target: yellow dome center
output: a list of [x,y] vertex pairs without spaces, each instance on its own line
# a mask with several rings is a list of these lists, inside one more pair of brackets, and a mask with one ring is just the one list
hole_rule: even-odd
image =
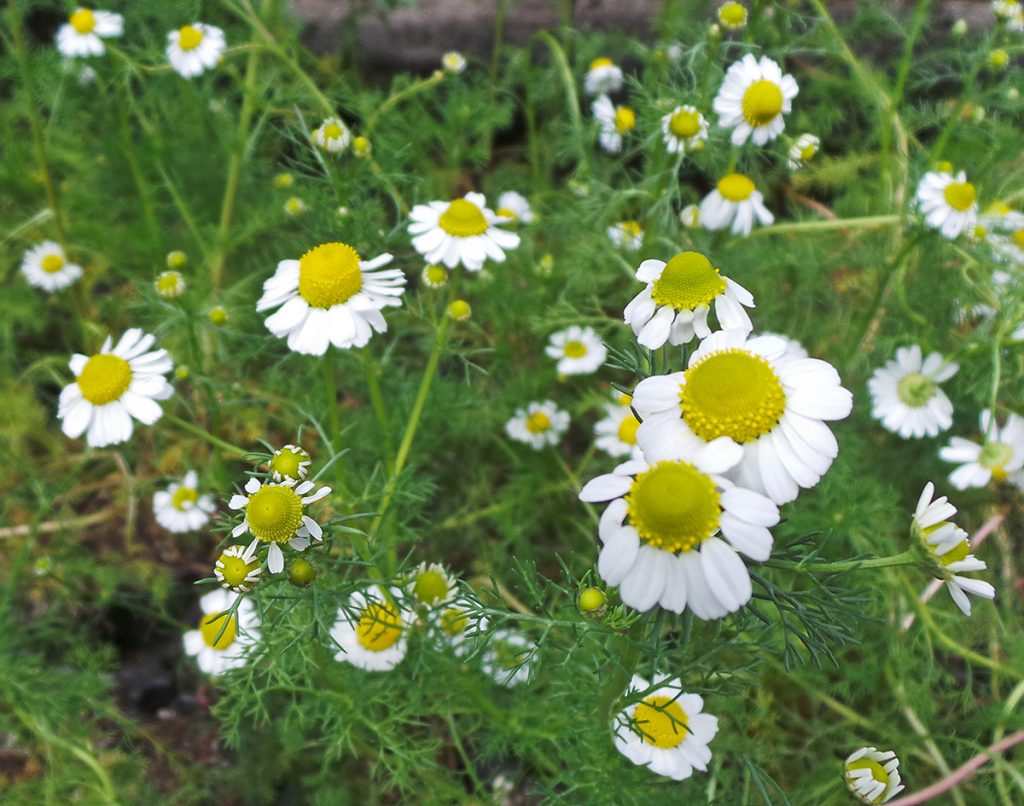
[[642,734],[643,741],[661,749],[669,749],[677,747],[683,742],[688,734],[687,726],[689,718],[678,701],[665,696],[651,696],[638,703],[634,712],[636,727]]
[[1011,242],[1019,249],[1024,250],[1024,229],[1020,229],[1012,233],[1010,237]]
[[750,178],[745,175],[737,173],[731,173],[719,180],[717,184],[717,189],[723,198],[734,203],[743,201],[749,198],[756,188],[754,183]]
[[603,67],[609,67],[614,65],[613,61],[609,58],[605,57],[599,57],[592,61],[589,68],[591,71]]
[[356,632],[357,639],[361,646],[371,651],[377,652],[385,650],[391,647],[402,637],[402,625],[400,615],[394,603],[371,603],[363,612],[359,621]]
[[275,454],[271,460],[270,465],[271,470],[283,477],[298,480],[300,477],[300,466],[302,462],[308,458],[296,452],[289,448],[282,448],[279,452]]
[[[872,779],[887,786],[890,780],[889,775],[879,762],[869,759],[863,758],[846,765],[846,769],[848,773],[854,771],[865,769],[870,771]],[[884,790],[872,801],[875,803],[881,803],[885,793]]]
[[739,443],[749,442],[772,430],[785,411],[786,395],[777,374],[764,358],[741,349],[727,349],[710,354],[685,371],[685,383],[680,390],[680,405],[685,423],[706,442],[726,435]]
[[262,541],[267,542],[283,543],[292,538],[302,522],[303,507],[300,499],[291,487],[275,485],[264,485],[250,497],[246,507],[246,516],[251,532]]
[[343,137],[344,133],[342,126],[335,122],[330,122],[323,126],[322,131],[323,135],[326,140],[334,140]]
[[938,388],[934,381],[918,372],[909,372],[897,382],[896,392],[900,401],[911,408],[924,408],[936,393]]
[[692,310],[701,305],[707,305],[726,290],[726,282],[720,275],[719,270],[712,265],[708,258],[697,252],[690,251],[677,254],[668,261],[659,278],[653,282],[652,299],[659,305],[669,306],[677,310]]
[[628,132],[635,128],[636,122],[636,118],[634,110],[626,106],[618,106],[615,110],[615,129],[620,135]]
[[576,340],[570,340],[563,346],[563,353],[566,358],[579,358],[583,357],[587,354],[588,350],[587,346],[584,342]]
[[220,571],[223,576],[225,584],[233,588],[236,588],[245,584],[247,576],[259,565],[255,559],[247,563],[242,557],[240,557],[222,554],[220,558]]
[[672,552],[692,550],[717,531],[721,511],[717,486],[711,478],[686,461],[664,461],[658,463],[635,478],[626,497],[628,514],[641,539],[654,547]]
[[775,119],[782,111],[784,99],[781,89],[773,82],[765,79],[761,79],[751,84],[744,93],[741,103],[742,111],[747,123],[755,127],[767,125]]
[[184,278],[178,271],[166,271],[159,275],[156,282],[156,288],[158,293],[162,295],[176,295],[184,284]]
[[532,434],[539,434],[549,430],[552,424],[548,415],[540,410],[529,415],[526,419],[525,426],[527,431]]
[[96,22],[94,14],[92,10],[84,8],[78,8],[69,18],[69,22],[76,32],[83,35],[90,33],[94,30]]
[[[237,635],[237,621],[232,617],[227,615],[218,617],[218,612],[204,614],[199,627],[203,639],[207,646],[219,651],[225,650],[235,642]],[[219,641],[216,637],[220,634]]]
[[440,626],[445,635],[452,636],[458,635],[466,631],[469,621],[466,611],[460,608],[449,608],[444,611],[440,620]]
[[359,255],[351,246],[343,243],[327,243],[316,247],[306,253],[300,258],[299,281],[298,289],[301,296],[311,307],[327,309],[347,301],[361,290],[362,280]]
[[197,501],[198,495],[197,491],[191,487],[181,486],[172,494],[171,504],[175,510],[183,511],[191,507]]
[[41,267],[44,272],[52,274],[58,272],[64,267],[65,263],[63,256],[54,254],[44,256],[41,262]]
[[82,394],[93,405],[103,405],[120,399],[130,386],[133,375],[129,362],[113,354],[100,354],[90,357],[76,381]]
[[191,51],[198,47],[204,38],[203,32],[195,27],[190,25],[185,25],[179,29],[179,46],[182,51]]
[[488,225],[486,218],[480,207],[465,199],[456,199],[450,203],[448,209],[439,217],[439,225],[447,233],[456,237],[469,237],[481,235],[486,232]]
[[949,206],[960,212],[966,211],[972,207],[976,200],[976,191],[974,185],[968,182],[951,182],[944,190],[944,197]]
[[730,29],[736,29],[745,25],[747,18],[747,12],[745,7],[741,4],[737,2],[728,2],[719,9],[718,17],[721,24]]
[[430,605],[437,604],[447,596],[449,588],[448,582],[444,575],[435,570],[428,569],[419,573],[416,578],[413,589],[413,593],[420,602]]
[[669,128],[673,135],[681,139],[688,139],[698,134],[700,130],[700,117],[698,112],[685,109],[680,109],[672,115],[669,124]]
[[640,423],[636,418],[634,414],[630,411],[623,418],[619,425],[617,432],[618,438],[624,443],[630,445],[635,445],[637,441],[636,434]]

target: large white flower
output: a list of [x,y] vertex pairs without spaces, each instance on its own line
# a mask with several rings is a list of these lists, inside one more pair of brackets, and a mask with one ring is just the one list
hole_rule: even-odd
[[587,73],[584,79],[584,88],[587,94],[594,96],[617,92],[623,85],[623,71],[607,57],[599,57],[591,62]]
[[622,150],[623,136],[633,130],[636,125],[636,117],[633,109],[623,105],[616,106],[606,95],[601,95],[592,105],[592,112],[600,127],[599,142],[603,150],[609,153],[617,153]]
[[719,438],[705,445],[691,435],[684,459],[661,460],[651,464],[642,460],[626,461],[611,473],[593,479],[585,485],[578,496],[585,502],[610,501],[599,522],[599,537],[603,544],[598,561],[598,572],[607,584],[619,587],[622,602],[643,613],[657,604],[678,614],[688,607],[699,619],[718,619],[744,606],[752,596],[751,578],[739,553],[761,563],[769,558],[773,543],[769,528],[779,522],[779,508],[763,495],[732,483],[722,475],[739,464],[744,451],[728,438]]
[[192,78],[216,66],[227,46],[224,33],[220,28],[200,22],[195,22],[168,33],[166,55],[173,69],[184,78]]
[[287,338],[289,350],[308,355],[324,355],[330,343],[341,349],[366,346],[373,332],[386,333],[387,325],[382,312],[385,307],[402,305],[400,298],[405,289],[406,278],[400,269],[378,270],[392,261],[391,254],[382,254],[369,261],[362,260],[354,248],[344,243],[326,243],[309,250],[299,260],[289,259],[280,262],[274,275],[264,283],[262,296],[257,304],[257,312],[280,308],[264,321],[268,329],[280,338]]
[[164,375],[172,369],[172,362],[165,349],[150,351],[156,338],[138,329],[127,330],[115,346],[108,335],[99,352],[91,357],[80,354],[74,354],[68,364],[76,380],[62,390],[59,400],[58,418],[63,420],[62,430],[68,437],[76,438],[85,433],[88,446],[102,447],[127,441],[133,433],[133,418],[146,425],[153,425],[162,415],[162,408],[156,401],[167,400],[174,392]]
[[884,428],[905,438],[917,438],[936,435],[952,425],[953,405],[938,384],[951,378],[959,370],[959,364],[945,360],[939,353],[932,353],[923,360],[921,346],[913,345],[897,349],[895,358],[874,371],[868,383],[873,405],[872,416],[879,420]]
[[1005,425],[1001,428],[993,420],[993,413],[987,409],[981,412],[979,425],[983,439],[982,445],[960,437],[952,437],[948,445],[940,449],[939,456],[945,461],[960,464],[949,476],[950,482],[959,490],[986,486],[992,479],[1003,481],[1024,467],[1024,418],[1012,413],[1008,415]]
[[898,768],[900,762],[893,751],[880,751],[873,747],[862,747],[850,755],[844,763],[844,777],[851,792],[864,804],[885,804],[905,788],[902,784]]
[[68,262],[62,248],[56,242],[47,240],[25,252],[21,265],[21,271],[30,285],[51,293],[70,286],[83,275],[81,266]]
[[773,223],[775,217],[764,205],[763,196],[749,177],[738,173],[730,173],[718,181],[715,188],[701,202],[699,208],[699,224],[710,232],[729,228],[732,233],[745,236],[750,234],[755,222],[765,226]]
[[557,445],[569,425],[570,418],[568,413],[559,409],[555,403],[549,400],[541,402],[531,402],[524,408],[518,409],[515,414],[506,424],[505,429],[508,436],[515,441],[526,443],[536,450],[540,450],[547,446]]
[[779,505],[796,499],[800,489],[814,487],[839,453],[837,441],[825,422],[848,417],[852,407],[852,394],[842,386],[838,373],[829,363],[816,359],[800,359],[788,354],[785,341],[769,336],[749,337],[742,331],[718,331],[705,339],[691,357],[686,371],[646,378],[635,389],[632,404],[642,419],[637,438],[647,460],[653,462],[684,456],[695,434],[707,442],[726,436],[743,446],[743,459],[730,476],[737,484],[766,495]]
[[507,220],[486,207],[486,200],[483,194],[467,193],[464,198],[449,202],[439,201],[415,205],[410,214],[409,234],[413,236],[412,245],[424,258],[428,264],[443,264],[451,269],[460,264],[470,271],[479,271],[487,259],[499,262],[505,261],[505,250],[518,248],[521,236],[498,227]]
[[938,230],[947,238],[954,239],[963,232],[972,230],[976,224],[978,207],[975,186],[967,181],[965,172],[961,171],[955,175],[944,171],[927,172],[919,183],[916,193],[917,204],[928,226]]
[[607,350],[600,337],[592,328],[574,325],[552,334],[545,349],[547,356],[557,360],[557,370],[560,375],[568,375],[591,374],[602,366],[607,356]]
[[674,154],[683,154],[701,149],[708,136],[708,129],[706,120],[696,107],[689,105],[682,105],[676,107],[673,111],[662,118],[661,125],[665,145],[668,152]]
[[750,138],[756,146],[762,146],[782,133],[785,127],[784,115],[790,112],[792,101],[798,93],[797,83],[791,75],[782,73],[780,66],[766,55],[759,59],[747,53],[742,60],[730,66],[712,107],[719,115],[719,126],[733,129],[731,140],[733,145],[740,146]]
[[122,15],[106,11],[78,8],[70,16],[67,22],[58,29],[56,40],[58,51],[65,57],[99,56],[106,52],[102,39],[120,37],[123,33],[123,20]]
[[630,406],[631,396],[615,393],[613,402],[605,404],[605,417],[595,424],[595,443],[598,448],[614,458],[629,457],[642,460],[642,453],[637,443],[636,433],[640,424]]
[[677,780],[689,778],[695,769],[705,772],[712,755],[708,747],[718,731],[718,718],[702,712],[703,700],[701,696],[683,691],[679,678],[659,678],[652,683],[634,674],[624,697],[638,699],[617,714],[612,726],[615,747],[634,764],[647,767],[654,773]]
[[213,677],[220,676],[226,671],[244,666],[246,662],[246,650],[259,640],[260,621],[254,605],[247,597],[241,600],[233,616],[220,615],[231,608],[237,597],[225,590],[218,589],[203,596],[200,600],[200,607],[203,613],[197,629],[184,633],[183,643],[186,654],[194,656],[201,671]]
[[481,669],[500,685],[511,688],[528,682],[538,662],[537,646],[520,632],[510,629],[497,629],[487,637],[487,647],[481,659]]
[[368,671],[390,671],[403,660],[407,652],[409,631],[414,622],[414,614],[401,606],[399,590],[393,588],[389,592],[376,585],[364,592],[359,591],[352,593],[347,606],[339,609],[337,621],[329,633],[340,648],[334,658]]
[[704,255],[693,251],[678,253],[667,262],[653,259],[642,261],[635,276],[647,286],[624,309],[624,319],[632,328],[640,344],[653,350],[661,347],[667,342],[676,345],[688,343],[696,336],[702,339],[710,335],[707,319],[713,303],[721,327],[743,329],[749,333],[753,325],[743,306],[754,308],[753,296],[739,284],[721,274]]
[[211,514],[216,510],[212,497],[207,494],[200,495],[198,489],[198,474],[194,471],[188,471],[181,481],[172,483],[166,490],[157,491],[153,498],[153,509],[155,518],[160,525],[173,533],[184,533],[194,531],[201,528],[209,522]]

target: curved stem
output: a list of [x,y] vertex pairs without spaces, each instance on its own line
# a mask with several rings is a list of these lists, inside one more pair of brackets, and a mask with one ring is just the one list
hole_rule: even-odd
[[789,222],[756,229],[751,232],[750,238],[768,235],[792,232],[862,229],[897,225],[900,221],[900,214],[885,214],[881,215],[847,218],[836,218],[820,220]]
[[857,560],[857,559],[827,563],[810,563],[780,560],[769,560],[764,563],[765,566],[815,573],[839,573],[854,570],[909,565],[918,562],[919,558],[917,550],[911,549],[903,553],[886,557]]

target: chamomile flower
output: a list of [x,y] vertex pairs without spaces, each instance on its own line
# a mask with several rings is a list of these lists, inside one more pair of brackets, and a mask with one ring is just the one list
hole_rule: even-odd
[[712,755],[708,747],[718,731],[718,718],[703,712],[703,697],[684,692],[679,678],[659,678],[652,683],[634,674],[624,697],[639,698],[617,714],[612,725],[615,748],[636,765],[648,767],[651,772],[677,780],[689,779],[695,769],[705,772]]
[[727,2],[719,7],[717,17],[721,26],[729,30],[740,30],[746,26],[748,18],[747,8],[738,2]]
[[200,495],[198,488],[198,474],[194,471],[188,471],[181,481],[173,483],[165,490],[157,491],[153,498],[153,512],[158,523],[170,532],[177,533],[185,533],[198,530],[208,523],[211,515],[216,509],[212,496],[206,494]]
[[599,142],[603,150],[609,153],[617,153],[622,150],[623,136],[633,130],[636,126],[636,115],[632,108],[622,105],[617,106],[605,95],[601,95],[592,105],[592,112],[600,128]]
[[900,762],[893,751],[880,751],[873,747],[863,747],[849,755],[844,764],[844,778],[852,794],[863,804],[883,804],[894,798],[903,788],[898,768]]
[[570,375],[591,374],[602,366],[607,356],[607,350],[600,337],[592,328],[575,325],[552,334],[544,352],[551,358],[557,360],[557,370],[560,375]]
[[324,120],[319,127],[315,129],[312,135],[313,140],[319,147],[332,154],[344,151],[350,144],[352,137],[351,132],[342,120],[336,117],[331,117]]
[[531,223],[534,217],[529,201],[521,194],[515,191],[505,191],[498,197],[496,215],[526,224]]
[[257,312],[279,308],[265,320],[266,327],[276,336],[287,339],[289,349],[302,354],[322,356],[331,344],[340,349],[366,346],[373,332],[386,333],[387,325],[382,312],[385,307],[400,306],[407,279],[400,269],[378,270],[392,261],[392,256],[385,253],[365,262],[349,244],[334,242],[319,245],[305,253],[299,260],[289,259],[280,262],[274,275],[263,284],[263,294],[256,307]]
[[642,459],[642,453],[637,443],[636,433],[640,423],[630,406],[631,396],[616,393],[614,401],[605,405],[605,417],[595,424],[595,443],[598,448],[614,458],[629,457],[633,459]]
[[632,403],[642,420],[637,439],[648,463],[684,457],[695,434],[707,443],[726,436],[742,446],[743,459],[729,476],[737,484],[763,494],[779,505],[795,500],[801,488],[815,487],[838,454],[838,443],[825,421],[845,419],[852,409],[852,394],[844,388],[833,365],[819,359],[799,359],[787,354],[784,340],[762,336],[750,338],[741,331],[718,331],[701,342],[684,372],[653,376],[640,382],[634,392]]
[[790,112],[792,101],[798,93],[797,83],[791,75],[782,73],[780,66],[766,55],[759,59],[748,53],[742,60],[730,66],[713,105],[714,111],[719,114],[719,126],[733,130],[731,140],[734,146],[741,146],[750,138],[756,146],[762,146],[777,137],[785,128],[784,115]]
[[224,33],[220,28],[199,22],[193,22],[167,34],[168,45],[166,51],[167,58],[173,69],[184,78],[193,78],[216,66],[227,46]]
[[518,409],[513,417],[505,425],[506,434],[513,440],[527,444],[536,450],[540,450],[547,446],[557,445],[563,435],[568,428],[570,419],[569,414],[559,409],[554,402],[549,400],[541,402],[531,402],[524,408]]
[[25,252],[21,265],[21,271],[30,285],[52,293],[70,286],[81,277],[83,272],[81,266],[68,262],[63,249],[56,242],[47,240]]
[[332,491],[330,487],[321,487],[314,492],[315,484],[306,480],[298,484],[293,480],[265,484],[256,478],[249,478],[244,488],[247,495],[234,494],[229,501],[229,508],[244,511],[244,519],[231,532],[232,537],[239,537],[247,531],[254,537],[247,550],[253,553],[260,542],[269,544],[267,567],[271,573],[279,573],[285,568],[281,544],[287,542],[290,547],[299,552],[304,551],[310,544],[311,540],[322,541],[324,532],[318,522],[305,513],[305,507],[322,499]]
[[430,623],[430,634],[435,641],[442,645],[450,647],[459,658],[468,654],[479,645],[486,635],[489,624],[487,617],[479,613],[479,605],[464,597],[460,597],[449,602],[436,613],[436,617]]
[[438,201],[415,205],[410,214],[411,224],[407,227],[414,247],[428,263],[445,264],[450,270],[460,264],[470,271],[479,271],[487,259],[502,263],[506,259],[505,251],[517,248],[520,243],[520,235],[500,228],[505,219],[487,208],[484,195],[477,193],[467,193],[465,197],[448,202]]
[[588,70],[584,79],[584,88],[588,95],[597,96],[617,92],[623,85],[623,72],[612,60],[606,57],[599,57],[591,62]]
[[461,74],[465,69],[467,65],[467,61],[461,53],[454,51],[449,51],[442,56],[441,63],[444,70],[449,73],[454,74]]
[[262,567],[254,552],[249,552],[248,547],[241,545],[233,545],[226,548],[215,561],[214,570],[215,577],[223,588],[236,593],[246,593],[253,589],[260,579],[262,572]]
[[707,257],[697,252],[689,251],[676,254],[668,262],[652,259],[642,261],[635,276],[647,285],[624,309],[624,321],[631,326],[640,344],[653,350],[662,347],[666,341],[674,345],[686,344],[696,337],[703,339],[712,334],[707,320],[713,303],[720,327],[742,329],[749,333],[752,329],[752,323],[743,306],[754,308],[753,296],[738,283],[720,274]]
[[642,226],[638,221],[630,219],[619,222],[607,228],[607,235],[614,245],[627,251],[636,251],[640,249],[643,243],[644,231]]
[[1024,266],[1024,213],[1012,209],[1003,202],[995,202],[987,207],[980,217],[978,229],[982,230],[984,240],[989,244],[997,258],[1004,262]]
[[538,661],[536,645],[520,632],[510,629],[497,629],[487,639],[487,647],[481,659],[481,667],[485,673],[502,686],[513,688],[529,681]]
[[165,349],[151,350],[156,338],[138,329],[129,329],[115,345],[108,335],[99,352],[91,356],[74,354],[68,364],[75,377],[75,382],[64,387],[59,398],[58,418],[63,420],[62,430],[69,438],[79,438],[84,432],[89,447],[103,447],[128,441],[133,431],[133,419],[150,426],[162,416],[162,409],[158,402],[170,397],[174,391],[164,376],[174,366]]
[[700,226],[700,211],[698,205],[693,204],[689,204],[680,211],[679,220],[681,225],[689,229],[693,229]]
[[448,272],[443,266],[439,266],[435,264],[426,265],[421,273],[421,282],[430,289],[438,289],[444,287],[448,281]]
[[790,148],[788,154],[788,166],[790,170],[798,170],[814,159],[820,146],[820,140],[816,135],[805,133],[799,136],[793,143]]
[[120,37],[123,33],[123,20],[122,15],[106,11],[96,10],[79,7],[71,14],[67,22],[58,29],[56,40],[58,50],[64,57],[100,56],[106,52],[102,39]]
[[335,655],[335,659],[368,671],[390,671],[404,659],[408,648],[408,634],[414,619],[413,614],[402,607],[399,599],[400,591],[393,589],[387,592],[379,586],[374,585],[366,591],[358,591],[352,594],[346,607],[339,609],[337,621],[329,633],[341,649]]
[[183,642],[185,653],[194,657],[201,671],[213,677],[217,677],[230,670],[244,666],[246,662],[246,650],[259,640],[260,621],[254,604],[245,597],[240,601],[234,615],[222,615],[232,607],[237,597],[225,590],[215,590],[203,596],[200,600],[202,614],[197,629],[184,633]]
[[976,222],[978,209],[975,186],[966,180],[966,174],[962,171],[956,174],[944,171],[932,171],[925,174],[917,186],[916,201],[928,227],[939,230],[944,237],[954,239],[962,233],[973,229]]
[[957,374],[960,365],[946,360],[938,353],[932,353],[923,359],[920,345],[898,348],[895,358],[873,372],[868,384],[872,400],[872,416],[880,421],[884,428],[905,438],[920,438],[926,436],[935,436],[952,425],[953,404],[938,385]]
[[743,459],[743,448],[724,436],[705,444],[691,435],[683,452],[687,458],[656,461],[632,460],[619,465],[613,472],[588,481],[579,494],[581,500],[592,503],[610,501],[599,521],[599,537],[603,545],[598,560],[598,572],[607,585],[618,586],[622,602],[643,613],[657,605],[680,614],[688,607],[700,619],[718,619],[743,607],[753,595],[750,576],[740,554],[761,563],[769,558],[773,543],[770,527],[779,523],[778,507],[767,497],[744,486],[735,485],[722,476]]
[[303,481],[307,476],[312,463],[310,455],[307,451],[297,445],[287,444],[273,453],[269,466],[273,480],[278,482],[284,480]]
[[184,293],[187,285],[183,275],[179,272],[175,270],[169,270],[160,273],[154,283],[154,287],[157,294],[161,297],[167,299],[175,299],[181,297]]
[[950,482],[959,490],[986,486],[991,480],[1002,481],[1024,468],[1024,419],[1015,414],[1009,414],[1003,427],[999,427],[997,422],[993,422],[993,413],[987,409],[980,414],[980,428],[983,439],[982,445],[960,437],[952,437],[949,444],[941,449],[939,455],[942,460],[960,465],[949,476]]
[[443,606],[449,603],[454,599],[457,588],[456,579],[441,565],[437,563],[427,564],[424,560],[413,572],[408,575],[408,589],[411,596],[416,603],[429,608],[435,608]]
[[992,7],[997,19],[1003,22],[1006,26],[1007,30],[1015,32],[1020,32],[1024,31],[1024,6],[1014,0],[993,0]]
[[708,135],[708,129],[706,120],[696,107],[689,105],[682,105],[676,107],[673,111],[662,118],[661,125],[664,143],[668,152],[672,154],[684,154],[701,148]]
[[746,236],[750,234],[755,222],[762,225],[771,225],[775,217],[764,205],[763,196],[749,177],[738,173],[730,173],[720,179],[713,190],[701,201],[699,208],[699,218],[701,226],[710,231],[722,230],[728,227],[733,234]]

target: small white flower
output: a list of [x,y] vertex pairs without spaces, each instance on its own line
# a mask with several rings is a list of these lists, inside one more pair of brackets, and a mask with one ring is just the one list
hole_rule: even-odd
[[[987,207],[980,217],[975,232],[979,240],[983,240],[989,244],[997,258],[1004,262],[1019,266],[1024,265],[1024,213],[1014,210],[1004,203],[997,201]],[[1007,279],[999,285],[1006,285],[1010,279],[1008,275],[1002,274]]]
[[591,374],[602,366],[607,356],[607,350],[598,334],[591,327],[581,327],[575,325],[552,334],[544,351],[549,357],[557,360],[557,370],[560,375],[568,375]]
[[623,71],[607,57],[600,57],[592,61],[584,79],[584,88],[587,94],[594,96],[603,95],[616,92],[623,86]]
[[248,551],[248,547],[241,545],[233,545],[226,548],[217,559],[214,566],[214,575],[223,588],[236,593],[247,593],[258,583],[262,573],[262,567],[256,555]]
[[568,428],[570,419],[568,413],[558,409],[553,401],[531,402],[524,408],[518,409],[513,417],[506,424],[505,429],[508,437],[516,441],[526,443],[536,450],[540,450],[549,445],[556,445]]
[[428,564],[424,561],[408,575],[408,587],[409,593],[415,602],[424,606],[432,608],[442,607],[450,603],[454,599],[457,589],[456,579],[441,565],[437,563]]
[[762,146],[777,137],[785,128],[784,115],[790,112],[792,101],[798,93],[797,83],[791,75],[783,74],[778,64],[764,55],[760,60],[747,53],[742,60],[730,66],[713,105],[715,112],[719,114],[719,126],[733,130],[731,140],[734,146],[741,146],[750,138],[756,146]]
[[463,72],[467,66],[467,62],[465,58],[461,53],[454,51],[449,51],[442,55],[441,63],[444,70],[452,74],[459,74]]
[[752,331],[752,323],[743,306],[754,308],[753,296],[739,284],[721,274],[703,254],[691,251],[677,254],[667,262],[653,259],[642,261],[635,276],[647,286],[624,308],[624,321],[631,326],[640,344],[652,350],[660,348],[667,342],[676,345],[686,344],[696,337],[703,339],[711,334],[707,319],[713,304],[721,328]]
[[997,18],[1005,23],[1007,30],[1018,33],[1024,31],[1024,7],[1021,3],[1014,0],[993,0],[992,7]]
[[991,480],[1002,481],[1024,468],[1024,418],[1012,413],[1008,415],[1005,424],[1001,429],[993,419],[993,413],[987,409],[980,414],[980,425],[983,441],[981,445],[959,437],[952,437],[949,444],[940,450],[939,455],[942,460],[960,464],[949,476],[950,482],[959,490],[986,486]]
[[78,8],[70,16],[67,22],[58,29],[56,40],[58,51],[65,57],[99,56],[105,54],[105,47],[102,40],[106,38],[117,38],[123,35],[123,20],[122,15],[106,11]]
[[633,130],[636,125],[636,118],[634,110],[630,107],[621,105],[617,106],[605,95],[601,95],[592,105],[592,112],[600,127],[599,142],[603,150],[609,153],[617,153],[622,150],[623,136]]
[[844,763],[844,777],[851,792],[864,804],[882,804],[887,802],[904,789],[899,772],[899,760],[892,751],[879,751],[872,747],[863,747],[851,754]]
[[274,481],[290,480],[299,481],[304,480],[307,476],[312,463],[310,455],[307,451],[297,445],[287,444],[273,453],[269,466]]
[[154,285],[157,294],[161,297],[167,299],[175,299],[181,297],[184,293],[186,289],[186,282],[183,275],[179,272],[175,270],[170,270],[162,272],[158,275]]
[[435,264],[430,264],[425,266],[421,274],[421,282],[429,288],[436,289],[444,287],[448,281],[448,272],[443,266],[439,266]]
[[954,239],[964,232],[973,230],[976,222],[978,209],[975,186],[967,181],[965,172],[961,171],[955,175],[944,171],[933,171],[925,174],[918,186],[916,193],[917,204],[929,227],[939,230],[944,237]]
[[461,264],[469,271],[479,271],[487,259],[502,263],[506,258],[505,251],[517,248],[520,243],[520,235],[500,228],[506,220],[486,207],[486,198],[480,193],[467,193],[464,198],[449,202],[439,201],[415,205],[410,214],[411,223],[408,227],[413,246],[424,258],[427,263],[445,264],[450,270]]
[[25,252],[21,265],[21,271],[30,285],[52,293],[72,285],[83,273],[81,266],[68,262],[62,248],[56,242],[47,240]]
[[623,697],[637,700],[618,713],[612,725],[616,749],[636,765],[648,767],[651,772],[677,780],[689,779],[695,769],[705,772],[712,755],[708,747],[718,731],[717,717],[702,712],[704,702],[700,695],[683,692],[680,679],[663,677],[651,683],[634,674]]
[[498,197],[496,215],[526,224],[531,223],[534,217],[529,201],[521,194],[515,191],[505,191]]
[[194,657],[201,671],[215,678],[230,670],[244,666],[246,662],[246,650],[259,640],[260,621],[254,604],[246,598],[241,599],[233,616],[221,616],[234,605],[236,597],[225,590],[218,589],[205,595],[200,599],[200,607],[203,613],[197,629],[184,633],[183,642],[185,653]]
[[180,482],[173,483],[166,489],[155,493],[153,499],[153,512],[158,523],[170,532],[177,533],[185,533],[198,530],[208,523],[211,515],[216,509],[211,495],[200,495],[198,491],[198,477],[195,471],[189,471]]
[[938,353],[932,353],[923,360],[920,345],[897,349],[895,358],[873,372],[868,384],[872,400],[872,416],[881,422],[884,428],[906,439],[935,436],[952,425],[953,404],[938,385],[957,374],[960,365],[946,360]]
[[312,135],[314,142],[321,148],[331,153],[338,153],[344,151],[350,143],[352,138],[350,131],[343,121],[336,117],[331,117],[324,120],[319,127],[315,129]]
[[510,629],[498,629],[488,636],[486,649],[481,659],[481,667],[485,673],[502,686],[512,688],[528,682],[538,662],[537,649],[536,645],[521,633]]
[[608,227],[606,233],[614,245],[627,251],[636,251],[640,249],[643,243],[644,231],[640,223],[635,220],[625,220]]
[[339,608],[337,621],[329,633],[341,649],[334,655],[336,660],[347,663],[367,671],[390,671],[404,659],[408,648],[408,633],[414,622],[413,614],[402,607],[399,597],[401,592],[393,588],[387,592],[379,586],[375,585],[364,592],[358,591],[351,595],[347,607]]
[[700,211],[698,206],[694,204],[689,204],[680,211],[679,218],[681,225],[690,229],[697,228],[700,224]]
[[166,55],[173,69],[184,78],[192,78],[216,66],[227,46],[224,33],[220,28],[199,22],[195,22],[168,33]]
[[459,597],[436,612],[436,618],[431,621],[431,635],[438,643],[451,647],[457,657],[463,657],[474,652],[485,640],[489,625],[488,619],[479,612],[479,604],[463,597]]
[[613,402],[605,404],[605,417],[596,423],[594,428],[596,446],[610,456],[617,458],[629,457],[633,459],[642,459],[642,453],[637,443],[636,433],[640,423],[630,406],[631,396],[616,393]]
[[816,135],[805,133],[799,136],[793,143],[790,148],[788,154],[788,166],[790,170],[797,170],[801,168],[809,162],[814,159],[820,146],[820,140]]
[[674,154],[684,154],[690,151],[698,150],[706,140],[708,135],[707,123],[703,116],[696,107],[689,105],[682,105],[676,107],[673,111],[662,118],[661,125],[665,145],[668,152]]
[[738,173],[732,173],[725,176],[717,182],[716,187],[701,201],[699,209],[699,218],[701,226],[710,231],[722,230],[728,227],[733,234],[745,236],[749,235],[756,221],[763,226],[773,224],[774,216],[764,205],[763,196],[749,177]]

